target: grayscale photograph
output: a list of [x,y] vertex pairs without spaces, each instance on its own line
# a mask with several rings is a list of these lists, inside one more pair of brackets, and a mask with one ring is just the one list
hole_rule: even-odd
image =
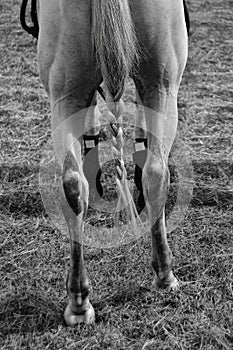
[[0,0],[0,280],[0,350],[233,350],[233,0]]

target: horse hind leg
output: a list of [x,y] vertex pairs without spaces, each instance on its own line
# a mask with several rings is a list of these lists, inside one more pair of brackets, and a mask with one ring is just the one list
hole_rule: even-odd
[[[168,244],[165,220],[165,206],[168,192],[169,180],[168,157],[176,134],[178,118],[177,103],[178,90],[187,59],[187,31],[185,25],[183,5],[180,2],[177,7],[168,2],[162,3],[156,2],[154,14],[151,12],[151,18],[156,20],[151,25],[138,23],[138,27],[145,31],[140,40],[144,40],[148,37],[148,43],[144,41],[145,46],[149,48],[149,55],[141,60],[137,76],[134,79],[137,91],[145,110],[147,137],[147,156],[142,175],[143,192],[150,219],[152,247],[152,266],[155,272],[154,286],[158,288],[163,288],[167,290],[176,290],[178,287],[178,282],[173,274],[172,267],[173,259],[171,251]],[[166,20],[168,12],[171,17]],[[139,29],[137,32],[139,37],[141,32]],[[166,37],[166,43],[162,40]]]
[[151,226],[152,252],[152,266],[155,272],[155,278],[153,284],[156,288],[160,288],[168,290],[174,290],[178,288],[178,283],[172,272],[172,265],[173,259],[171,251],[168,245],[165,222],[165,205],[167,197],[169,181],[168,156],[164,149],[164,147],[159,140],[148,133],[148,153],[142,177],[143,189],[145,200],[148,208]]
[[[89,296],[91,289],[91,287],[84,264],[83,253],[83,220],[85,217],[87,211],[88,195],[88,184],[84,176],[74,150],[72,146],[68,147],[68,151],[63,164],[62,184],[63,186],[63,196],[61,204],[69,229],[70,237],[70,268],[67,279],[67,290],[69,298],[69,302],[64,313],[64,318],[67,325],[74,326],[78,323],[83,322],[88,324],[94,322],[95,317],[94,310],[89,300]],[[69,142],[74,143],[75,139],[69,135]]]
[[[39,18],[40,32],[38,44],[38,58],[40,70],[40,75],[43,81],[50,100],[52,132],[54,148],[62,173],[60,204],[69,231],[70,251],[70,266],[67,281],[67,291],[69,298],[69,303],[64,313],[64,317],[67,324],[73,326],[79,322],[94,323],[94,311],[89,299],[91,287],[84,264],[83,251],[84,220],[88,206],[89,186],[83,171],[82,156],[82,136],[86,133],[85,120],[95,89],[98,85],[98,80],[95,73],[95,67],[92,54],[90,26],[89,18],[90,8],[88,2],[73,2],[74,6],[69,7],[64,1],[40,1],[40,14]],[[76,15],[79,21],[75,21],[75,9],[83,11],[83,16]],[[51,22],[51,13],[53,13],[53,19]],[[94,105],[92,109],[90,113],[94,112]],[[51,6],[53,11],[49,11]]]
[[[85,120],[87,111],[86,107],[86,99],[80,96],[80,91],[77,89],[74,94],[68,93],[62,98],[57,98],[57,94],[60,94],[60,89],[56,89],[56,80],[58,76],[55,71],[50,83],[52,112],[52,131],[54,147],[62,172],[62,182],[60,204],[69,230],[70,252],[70,266],[66,284],[69,301],[64,313],[64,318],[67,325],[74,326],[78,323],[82,322],[87,323],[93,323],[95,318],[94,310],[89,300],[89,296],[91,291],[91,285],[86,271],[83,254],[84,234],[84,220],[87,212],[89,195],[89,185],[83,171],[82,156],[82,136],[85,132]],[[88,96],[91,89],[87,89],[86,96]]]
[[147,156],[142,175],[142,182],[143,192],[149,215],[151,227],[152,251],[152,266],[155,272],[154,286],[168,290],[176,290],[178,287],[178,281],[174,276],[172,270],[172,263],[173,259],[171,251],[168,245],[165,222],[165,206],[167,197],[169,182],[168,156],[175,137],[177,125],[177,94],[179,83],[179,79],[173,81],[158,79],[159,74],[163,75],[164,73],[162,66],[153,67],[156,72],[156,81],[152,81],[149,77],[143,81],[136,79],[135,83],[142,102],[145,108],[145,112],[147,128]]

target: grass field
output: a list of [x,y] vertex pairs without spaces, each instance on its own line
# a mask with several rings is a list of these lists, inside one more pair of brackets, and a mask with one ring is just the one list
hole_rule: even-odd
[[[233,221],[233,101],[232,83],[233,77],[232,61],[233,53],[232,29],[233,25],[233,1],[210,1],[196,0],[188,1],[192,26],[189,41],[189,58],[179,95],[179,133],[191,155],[194,172],[195,185],[192,201],[182,224],[169,235],[169,242],[175,258],[174,271],[182,282],[181,289],[178,293],[170,294],[154,291],[151,286],[153,274],[150,264],[150,238],[146,237],[130,244],[114,249],[99,249],[87,247],[85,251],[85,260],[93,288],[92,301],[96,311],[96,324],[92,326],[81,325],[74,329],[67,328],[63,322],[62,314],[67,300],[65,284],[69,261],[69,247],[67,237],[55,229],[43,206],[38,185],[38,176],[41,152],[50,137],[49,105],[37,73],[36,46],[31,37],[21,30],[18,19],[20,0],[3,0],[0,5],[1,28],[0,55],[1,69],[0,102],[0,276],[0,350],[21,349],[81,349],[112,349],[146,350],[195,349],[206,350],[233,349],[233,247],[232,243]],[[130,86],[124,97],[127,102],[132,99]]]

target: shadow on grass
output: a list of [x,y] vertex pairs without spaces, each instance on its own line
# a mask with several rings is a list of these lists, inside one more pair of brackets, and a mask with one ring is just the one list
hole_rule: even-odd
[[127,282],[122,285],[114,289],[114,293],[100,300],[93,300],[93,305],[95,309],[96,315],[96,323],[107,322],[112,309],[116,310],[115,312],[120,314],[124,319],[137,318],[137,317],[134,313],[140,312],[140,315],[147,310],[155,307],[164,308],[172,310],[177,309],[180,304],[179,292],[169,293],[163,290],[157,290],[153,288],[151,284],[149,285],[141,285],[137,283],[131,282]]
[[24,191],[12,191],[9,193],[0,196],[1,201],[0,206],[0,211],[4,213],[4,214],[23,215],[30,217],[32,216],[45,215],[46,213],[39,191],[35,191],[29,188]]
[[[17,164],[9,166],[3,164],[0,168],[0,181],[2,181],[4,190],[0,198],[0,211],[6,214],[34,216],[46,214],[38,186],[38,174],[39,168],[28,165],[21,165]],[[207,205],[208,206],[213,206],[228,207],[233,202],[233,191],[228,189],[226,185],[230,186],[233,175],[233,165],[228,161],[211,162],[211,160],[201,160],[193,162],[196,181],[191,206],[196,207]],[[171,214],[177,199],[178,189],[178,174],[175,165],[169,165],[170,175],[170,187],[168,193],[168,199],[166,205],[166,213],[167,217]],[[107,175],[104,179],[104,184],[107,189],[107,195],[106,200],[113,200],[115,193],[110,190],[111,186],[108,186]],[[131,167],[129,176],[133,177],[133,168]]]
[[0,196],[0,211],[6,214],[33,216],[41,215],[40,214],[45,212],[44,207],[38,187],[38,178],[39,166],[33,166],[30,164],[16,164],[18,163],[10,165],[4,164],[0,165],[0,181],[2,184],[3,190]]
[[64,311],[58,305],[58,301],[56,303],[43,294],[39,295],[36,291],[26,291],[25,295],[23,292],[12,295],[6,295],[0,302],[0,333],[4,338],[11,334],[21,334],[37,332],[44,332],[49,329],[56,328],[58,325],[63,323],[62,312]]
[[[0,168],[0,181],[2,181],[4,190],[0,196],[0,211],[5,214],[24,215],[29,217],[33,216],[44,215],[46,214],[45,210],[39,189],[38,176],[39,168],[34,166],[34,168],[29,165],[21,165],[17,164],[9,166],[4,163]],[[171,177],[171,182],[168,195],[168,201],[166,207],[166,214],[169,214],[172,210],[176,201],[178,189],[177,184],[177,178],[178,178],[175,167],[171,165],[170,169]],[[117,187],[113,183],[115,179],[110,171],[112,167],[110,167],[103,178],[104,194],[104,200],[111,201],[116,199],[117,195],[115,187]],[[133,177],[133,168],[132,169],[128,169],[130,173],[129,176]],[[136,188],[137,196],[134,198],[137,203],[138,192]]]

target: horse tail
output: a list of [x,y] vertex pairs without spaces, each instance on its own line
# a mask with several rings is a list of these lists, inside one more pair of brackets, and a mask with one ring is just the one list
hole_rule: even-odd
[[136,36],[128,2],[128,0],[92,0],[92,43],[97,63],[97,67],[102,75],[106,91],[105,99],[109,110],[109,127],[112,137],[112,147],[115,164],[117,186],[119,191],[118,202],[115,215],[119,215],[117,221],[120,215],[121,209],[128,207],[128,215],[131,218],[136,215],[136,211],[127,182],[126,175],[126,171],[123,158],[123,141],[122,118],[124,105],[121,99],[125,84],[126,79],[130,74],[138,62],[139,58],[138,48]]
[[129,74],[138,58],[138,53],[137,42],[129,7],[128,0],[94,0],[92,3],[92,42],[98,67],[109,92],[112,96],[115,103],[119,100],[123,93],[126,78]]

